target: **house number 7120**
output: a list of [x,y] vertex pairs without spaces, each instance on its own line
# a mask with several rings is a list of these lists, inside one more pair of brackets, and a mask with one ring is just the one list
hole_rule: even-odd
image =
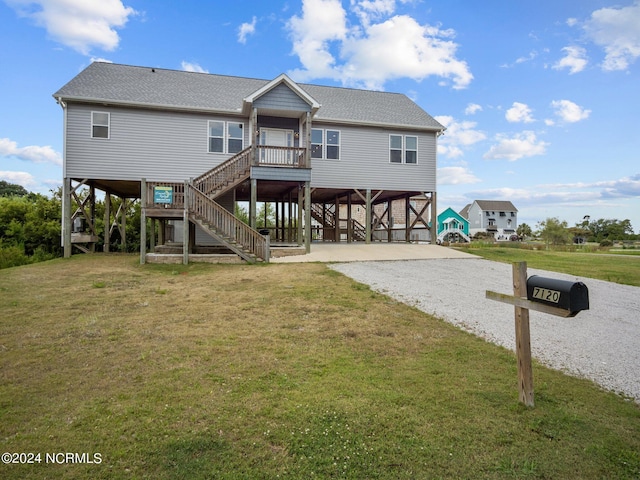
[[539,287],[534,287],[533,294],[534,298],[554,303],[558,303],[560,298],[560,292],[558,291],[548,289]]

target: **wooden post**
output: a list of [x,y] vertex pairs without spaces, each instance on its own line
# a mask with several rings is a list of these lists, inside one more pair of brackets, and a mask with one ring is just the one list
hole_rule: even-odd
[[72,206],[71,208],[72,199],[71,178],[64,178],[63,182],[62,201],[62,242],[64,258],[70,258],[72,253],[71,233],[72,227]]
[[305,236],[305,252],[308,254],[311,250],[311,237],[312,233],[311,226],[311,188],[310,181],[305,181],[304,198],[304,222]]
[[371,192],[371,188],[366,190],[365,222],[366,233],[365,244],[371,244],[372,234],[371,226],[372,224],[372,207]]
[[146,214],[147,192],[146,179],[142,177],[141,182],[141,207],[140,230],[140,263],[145,265],[146,259],[146,242],[147,238],[146,221]]
[[189,255],[190,239],[189,232],[190,234],[189,221],[189,208],[190,198],[189,181],[185,179],[184,192],[184,199],[183,222],[183,264],[186,265],[189,263]]
[[105,202],[104,225],[104,231],[103,252],[108,253],[110,252],[110,244],[111,222],[111,195],[109,191],[105,191]]
[[[518,370],[519,400],[527,406],[532,407],[534,406],[533,376],[530,337],[529,310],[526,308],[515,306],[515,319],[516,351]],[[513,263],[512,269],[513,273],[514,296],[527,298],[527,289],[526,285],[527,277],[527,266],[526,262]]]

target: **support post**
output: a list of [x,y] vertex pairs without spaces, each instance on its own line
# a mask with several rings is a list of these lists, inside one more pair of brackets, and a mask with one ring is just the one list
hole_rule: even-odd
[[[532,366],[530,335],[529,309],[515,306],[515,316],[516,352],[518,367],[519,401],[529,407],[534,407],[533,373]],[[527,289],[526,285],[527,277],[527,266],[526,262],[513,263],[512,269],[513,274],[514,297],[527,297]]]
[[306,180],[305,185],[305,193],[304,191],[305,199],[304,204],[305,210],[304,214],[305,242],[305,249],[306,253],[310,253],[311,249],[311,189],[310,182]]
[[366,234],[365,243],[370,245],[372,238],[372,231],[371,227],[372,223],[372,206],[371,193],[371,189],[366,189],[365,212],[365,222]]
[[257,220],[256,221],[257,213],[257,179],[253,178],[250,181],[250,194],[249,215],[249,219],[250,227],[254,229],[256,228]]
[[302,245],[304,240],[303,229],[303,224],[304,202],[304,192],[302,186],[299,186],[298,193],[298,207],[297,211],[298,213],[297,236],[297,244]]
[[190,198],[189,181],[185,179],[184,196],[183,226],[183,264],[186,265],[189,263],[189,255],[190,239],[189,232],[190,234],[189,221],[189,208]]
[[147,196],[146,179],[142,178],[141,181],[141,206],[140,229],[140,263],[145,265],[146,259],[146,243],[147,239],[146,218],[146,210]]
[[108,253],[110,252],[110,244],[111,222],[111,196],[110,192],[106,191],[105,194],[105,202],[104,225],[104,231],[103,252]]
[[64,255],[64,258],[70,258],[72,253],[71,234],[71,220],[72,216],[71,209],[71,178],[64,178],[63,182],[62,203],[62,243]]
[[431,192],[431,226],[430,228],[431,244],[436,244],[438,235],[437,231],[438,227],[437,222],[437,218],[436,191]]

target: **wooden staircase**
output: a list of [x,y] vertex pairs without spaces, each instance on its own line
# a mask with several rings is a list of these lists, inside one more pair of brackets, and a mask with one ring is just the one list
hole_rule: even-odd
[[247,262],[252,263],[269,261],[269,237],[262,235],[213,200],[237,186],[249,178],[252,161],[252,148],[248,147],[223,163],[194,179],[185,188],[185,197],[187,204],[189,220],[198,225],[213,238],[227,247]]
[[221,164],[196,178],[192,182],[194,187],[212,199],[214,199],[248,179],[250,175],[250,170],[252,162],[253,151],[250,146]]
[[[340,233],[336,227],[337,221],[336,223],[335,205],[333,206],[334,210],[328,209],[323,209],[321,205],[317,204],[311,204],[311,214],[313,218],[321,224],[324,228],[328,228],[336,230],[336,241],[340,238],[337,237]],[[347,220],[347,228],[351,228],[354,239],[358,241],[366,241],[366,227],[356,220],[354,219],[350,219],[350,226]]]
[[[215,199],[249,179],[251,174],[251,167],[255,165],[275,167],[308,168],[306,161],[307,152],[304,147],[277,147],[257,145],[248,147],[219,165],[190,181],[184,182],[145,182],[145,209],[152,217],[155,213],[159,218],[183,218],[186,211],[189,221],[198,225],[212,237],[250,263],[263,261],[268,263],[270,250],[269,237],[263,235],[243,222],[216,202]],[[156,187],[170,188],[172,195],[170,203],[154,204],[154,191]]]

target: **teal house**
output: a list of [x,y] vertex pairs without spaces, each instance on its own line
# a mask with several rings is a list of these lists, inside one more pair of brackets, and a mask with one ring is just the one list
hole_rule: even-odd
[[451,208],[448,208],[437,216],[438,225],[437,226],[437,242],[470,242],[469,231],[469,221]]

